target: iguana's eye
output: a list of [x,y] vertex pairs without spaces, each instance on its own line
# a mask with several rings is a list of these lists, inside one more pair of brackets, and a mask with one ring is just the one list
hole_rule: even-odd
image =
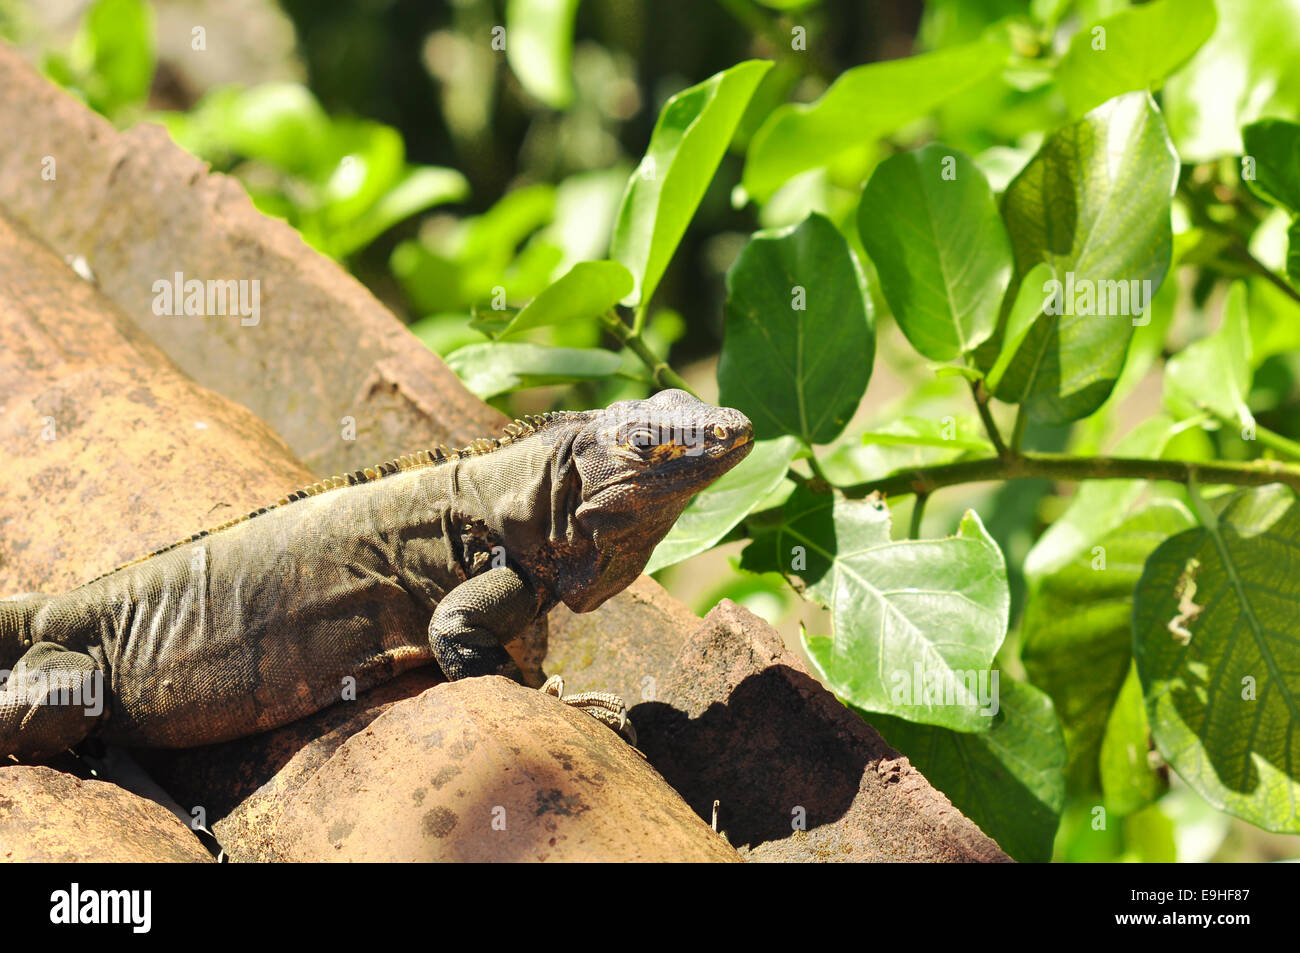
[[627,440],[628,444],[638,449],[647,449],[655,444],[654,435],[650,429],[640,428],[629,433]]

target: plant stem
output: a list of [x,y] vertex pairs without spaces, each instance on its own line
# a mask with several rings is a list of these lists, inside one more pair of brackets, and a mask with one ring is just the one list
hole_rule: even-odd
[[[863,498],[876,491],[885,497],[911,494],[928,497],[941,488],[971,483],[1025,479],[1047,479],[1070,482],[1099,479],[1158,480],[1190,485],[1194,479],[1202,483],[1250,486],[1281,483],[1300,493],[1300,466],[1271,461],[1257,461],[1246,463],[1215,463],[1137,458],[1099,457],[1079,457],[1063,454],[1029,452],[1001,458],[991,457],[903,470],[884,478],[831,489],[849,498]],[[752,512],[746,519],[746,524],[765,525],[781,522],[781,507]]]
[[648,369],[655,384],[661,388],[675,388],[683,390],[698,398],[698,394],[665,362],[658,358],[646,343],[640,332],[628,327],[612,308],[601,316],[602,325],[637,356]]
[[1250,269],[1267,280],[1295,301],[1300,304],[1300,293],[1285,280],[1268,268],[1261,262],[1244,246],[1239,246],[1237,250]]
[[1014,456],[1020,453],[1025,430],[1028,422],[1028,416],[1025,404],[1021,404],[1018,409],[1016,418],[1014,423],[1010,446],[1010,454]]
[[1009,453],[988,406],[989,396],[983,385],[982,381],[970,381],[971,392],[985,429],[999,457],[1007,457]]
[[921,524],[923,517],[925,505],[928,500],[929,494],[924,492],[916,494],[914,500],[909,529],[909,538],[914,539],[920,539]]
[[[1211,229],[1230,238],[1232,257],[1237,264],[1244,265],[1249,271],[1262,277],[1295,301],[1300,304],[1300,293],[1290,283],[1267,267],[1250,251],[1248,241],[1236,230],[1214,219],[1210,214],[1204,197],[1185,182],[1179,184],[1177,191],[1187,204],[1194,223],[1201,227]],[[1238,211],[1242,211],[1240,203],[1234,196],[1233,202],[1227,203],[1233,205]]]
[[1300,444],[1282,435],[1256,424],[1256,439],[1262,444],[1277,452],[1296,460],[1300,460]]
[[814,449],[810,443],[804,442],[808,452],[807,461],[812,477],[807,486],[812,489],[822,492],[828,491],[834,486],[826,476],[816,458]]
[[718,0],[721,7],[756,37],[762,37],[775,55],[785,60],[798,63],[802,72],[813,74],[830,83],[835,77],[835,71],[829,68],[813,45],[813,52],[793,51],[791,45],[791,36],[784,32],[784,18],[772,19],[748,0]]
[[[1295,460],[1300,460],[1300,443],[1262,426],[1256,423],[1254,439],[1264,446]],[[1211,416],[1225,427],[1236,429],[1240,427],[1240,421],[1215,413]]]
[[1109,457],[1079,457],[1063,454],[1029,452],[1004,458],[991,457],[905,470],[879,480],[865,482],[840,488],[847,497],[860,498],[877,491],[886,496],[930,492],[943,487],[983,481],[1044,478],[1061,481],[1079,481],[1097,479],[1129,479],[1169,481],[1186,484],[1193,475],[1202,482],[1254,486],[1277,482],[1300,491],[1300,467],[1272,461],[1202,463],[1189,461]]

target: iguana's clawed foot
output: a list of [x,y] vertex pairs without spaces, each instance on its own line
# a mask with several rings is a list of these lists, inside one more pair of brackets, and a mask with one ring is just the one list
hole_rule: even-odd
[[562,676],[552,674],[539,690],[556,698],[569,705],[584,711],[616,732],[634,747],[637,741],[635,729],[628,717],[626,704],[620,696],[604,692],[584,692],[566,696],[564,692],[564,681]]

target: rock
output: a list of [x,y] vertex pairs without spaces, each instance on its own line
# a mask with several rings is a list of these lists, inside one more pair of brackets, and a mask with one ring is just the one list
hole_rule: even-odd
[[501,677],[486,677],[439,685],[386,708],[368,727],[347,739],[310,773],[296,771],[291,782],[282,780],[273,809],[262,803],[256,824],[237,812],[214,828],[231,859],[299,861],[737,861],[736,852],[708,828],[635,750],[587,715]]
[[444,680],[435,667],[425,667],[407,672],[359,696],[355,702],[341,702],[275,730],[214,745],[176,750],[135,750],[135,757],[156,781],[188,812],[200,808],[207,827],[219,826],[226,836],[256,839],[258,827],[276,823],[283,793],[294,791],[352,735],[364,729],[395,702],[413,697]]
[[568,692],[601,691],[619,693],[630,707],[643,698],[666,673],[689,635],[701,624],[699,618],[649,577],[642,575],[622,593],[591,613],[576,614],[561,605],[550,613],[549,651],[545,661],[546,673],[564,675]]
[[166,808],[105,781],[83,779],[47,766],[14,765],[0,766],[0,860],[8,862],[209,862],[213,859],[194,834]]
[[26,592],[56,592],[76,586],[130,559],[271,501],[312,479],[267,425],[232,401],[196,386],[94,289],[0,211],[0,453],[5,461],[5,491],[0,500],[0,597]]
[[701,817],[709,817],[715,797],[721,802],[719,827],[747,860],[779,861],[1009,861],[1000,848],[927,782],[906,759],[809,675],[802,662],[786,651],[778,633],[747,610],[726,599],[710,613],[683,648],[661,686],[660,699],[634,707],[631,714],[647,756]]
[[[14,49],[0,45],[0,127],[6,130],[5,148],[0,151],[0,206],[62,257],[79,255],[87,261],[102,292],[193,380],[239,402],[271,426],[316,476],[344,473],[442,442],[457,445],[497,432],[506,418],[469,393],[445,364],[421,343],[363,286],[335,262],[311,249],[287,223],[260,214],[237,179],[211,172],[205,163],[175,145],[161,126],[143,122],[123,132],[38,74]],[[179,317],[156,307],[156,282],[172,280],[179,273],[184,281],[243,281],[248,312]],[[57,157],[57,175],[50,181],[39,181],[44,156]],[[258,308],[252,314],[254,282]]]

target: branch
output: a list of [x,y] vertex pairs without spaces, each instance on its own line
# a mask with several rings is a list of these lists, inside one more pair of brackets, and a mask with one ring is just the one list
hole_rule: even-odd
[[[1255,422],[1255,439],[1262,445],[1295,460],[1300,460],[1300,442],[1292,440]],[[1241,427],[1240,421],[1203,408],[1208,415],[1225,427],[1235,430]]]
[[1199,463],[1187,461],[1112,457],[1079,457],[1063,454],[1030,452],[1005,458],[991,457],[906,470],[882,479],[842,487],[842,491],[847,497],[860,498],[877,491],[884,496],[929,493],[943,487],[984,481],[1045,478],[1060,481],[1079,481],[1097,479],[1131,479],[1169,481],[1186,484],[1193,477],[1203,483],[1254,486],[1282,482],[1300,493],[1300,467],[1272,461]]
[[1255,257],[1246,246],[1237,245],[1235,249],[1251,270],[1267,280],[1295,301],[1300,304],[1300,293],[1285,280],[1276,274]]
[[1022,403],[1018,408],[1013,427],[1010,448],[1012,456],[1020,453],[1024,435],[1028,421],[1027,405]]
[[986,431],[999,457],[1007,457],[1009,452],[988,407],[989,395],[982,381],[970,381],[971,392]]
[[[1181,182],[1176,191],[1187,203],[1193,222],[1200,227],[1210,229],[1229,238],[1232,258],[1236,263],[1245,265],[1248,270],[1264,278],[1299,304],[1300,294],[1290,283],[1267,267],[1250,251],[1248,241],[1240,232],[1227,224],[1216,220],[1210,213],[1205,198],[1186,182]],[[1234,191],[1232,201],[1224,203],[1230,205],[1239,213],[1244,211]]]
[[602,325],[637,356],[648,369],[656,385],[661,388],[675,388],[683,390],[699,398],[693,388],[665,362],[658,358],[646,343],[640,332],[627,326],[614,310],[610,309],[601,318]]
[[836,73],[822,58],[815,43],[810,51],[794,51],[791,46],[791,35],[781,30],[789,30],[784,17],[772,19],[748,0],[719,0],[720,6],[755,37],[761,37],[771,49],[773,54],[785,61],[798,63],[801,73],[811,73],[829,83],[835,79]]
[[920,493],[915,496],[913,504],[913,508],[910,521],[909,534],[909,539],[920,539],[920,535],[925,505],[928,500],[929,493]]

